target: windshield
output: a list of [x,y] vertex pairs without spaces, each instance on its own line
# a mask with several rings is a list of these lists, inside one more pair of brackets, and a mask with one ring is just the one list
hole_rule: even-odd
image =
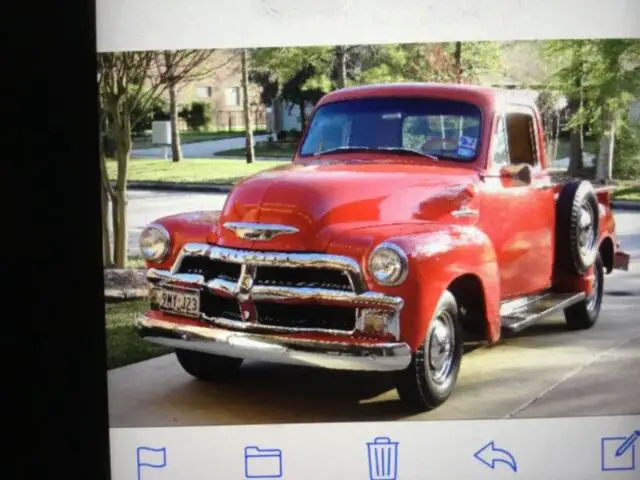
[[476,158],[481,128],[481,113],[479,108],[469,103],[450,100],[422,98],[367,98],[326,104],[318,108],[312,119],[300,150],[300,156],[320,155],[324,152],[358,150],[379,150],[400,149],[413,150],[440,159],[460,161],[470,161]]

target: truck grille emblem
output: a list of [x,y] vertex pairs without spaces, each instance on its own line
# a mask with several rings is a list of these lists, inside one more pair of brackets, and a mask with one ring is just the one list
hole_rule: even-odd
[[240,239],[252,241],[268,241],[280,235],[287,234],[293,234],[298,233],[298,229],[294,227],[283,225],[240,222],[226,222],[223,226],[234,233]]

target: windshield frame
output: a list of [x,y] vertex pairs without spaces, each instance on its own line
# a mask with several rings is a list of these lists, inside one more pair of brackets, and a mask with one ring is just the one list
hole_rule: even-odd
[[[474,156],[463,159],[459,159],[443,155],[427,155],[437,157],[437,162],[446,162],[458,165],[474,165],[482,156],[486,126],[485,123],[485,113],[483,107],[479,104],[465,99],[449,98],[445,98],[438,96],[431,96],[427,95],[421,96],[387,95],[389,96],[366,96],[344,99],[322,103],[316,107],[308,120],[295,152],[294,161],[297,159],[318,159],[324,156],[328,156],[340,154],[347,154],[351,155],[353,152],[328,153],[318,152],[303,154],[302,148],[309,135],[310,128],[319,111],[324,108],[332,105],[363,101],[390,100],[412,100],[433,101],[438,102],[449,101],[469,106],[477,109],[479,116],[479,125],[480,131],[477,139],[477,143]],[[377,150],[373,148],[365,154],[369,155],[388,155],[391,153],[383,149]],[[427,158],[416,152],[416,157],[421,157],[426,161],[434,161]]]

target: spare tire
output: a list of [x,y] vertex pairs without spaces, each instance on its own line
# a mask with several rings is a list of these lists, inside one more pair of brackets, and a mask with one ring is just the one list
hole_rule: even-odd
[[561,190],[557,199],[556,236],[556,248],[555,255],[556,263],[565,273],[582,275],[595,264],[598,253],[599,223],[599,205],[594,187],[590,182],[577,180],[565,184]]

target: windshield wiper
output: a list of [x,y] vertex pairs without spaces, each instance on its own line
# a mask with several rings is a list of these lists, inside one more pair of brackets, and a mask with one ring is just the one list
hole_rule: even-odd
[[322,151],[316,152],[315,155],[319,156],[327,154],[339,153],[344,152],[363,152],[375,150],[369,147],[346,146],[338,147]]
[[421,156],[433,160],[440,160],[435,155],[425,153],[419,150],[401,147],[379,147],[371,150],[402,154],[408,154]]
[[319,156],[327,154],[346,152],[385,152],[403,154],[417,155],[437,161],[438,157],[417,150],[400,147],[367,147],[345,146],[335,148],[315,153]]

